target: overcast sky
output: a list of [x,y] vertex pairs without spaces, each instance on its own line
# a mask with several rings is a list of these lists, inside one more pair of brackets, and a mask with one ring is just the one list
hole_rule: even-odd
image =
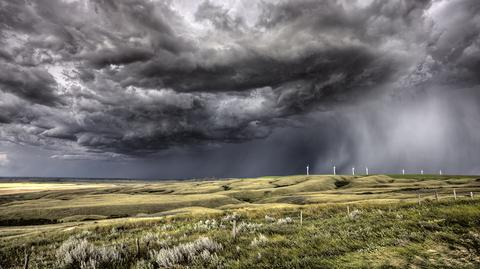
[[427,173],[480,174],[480,0],[334,0],[330,1],[172,0],[159,1],[143,0],[0,0],[0,176],[48,176],[158,178],[238,177],[303,173],[308,163],[314,173],[330,173],[334,164],[340,172],[348,173],[354,165],[361,172],[367,165],[372,173],[400,173],[403,168],[413,174],[422,169]]

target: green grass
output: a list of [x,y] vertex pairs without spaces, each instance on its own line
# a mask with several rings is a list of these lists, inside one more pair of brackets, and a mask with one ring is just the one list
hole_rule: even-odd
[[[480,183],[476,177],[453,176],[376,175],[367,177],[335,176],[314,176],[265,177],[253,179],[233,179],[214,181],[160,182],[104,182],[96,188],[91,187],[92,182],[78,184],[79,188],[70,188],[72,182],[49,183],[23,182],[22,188],[37,190],[0,196],[0,234],[0,268],[22,268],[25,247],[34,246],[31,258],[30,268],[60,268],[57,251],[69,237],[84,238],[96,248],[108,247],[119,251],[126,256],[104,267],[109,268],[157,268],[151,252],[184,244],[205,236],[224,246],[209,258],[182,262],[178,267],[187,266],[195,268],[217,267],[230,268],[480,268],[480,196],[473,200],[467,195],[471,191],[479,195]],[[236,225],[249,224],[233,239],[232,234],[232,222],[222,218],[233,213],[239,215]],[[289,217],[294,223],[268,222],[266,215],[277,220]],[[266,241],[258,244],[252,242],[261,235],[266,236]],[[452,198],[453,187],[457,190],[458,200]],[[440,193],[440,200],[435,202],[434,191]],[[417,192],[421,193],[421,205],[417,204]],[[303,225],[299,223],[300,210],[303,215]],[[136,249],[136,239],[140,242],[140,253]],[[68,188],[51,184],[70,184]],[[347,217],[347,206],[351,212],[356,212]],[[43,188],[34,184],[45,184]],[[81,184],[90,184],[88,188]]]
[[[219,224],[224,214],[219,212],[196,215],[189,214],[176,216],[141,219],[106,220],[86,223],[81,226],[48,225],[42,230],[19,236],[13,230],[9,236],[3,235],[1,240],[2,250],[0,259],[7,268],[22,264],[23,245],[35,245],[32,257],[32,268],[55,268],[55,251],[64,240],[74,235],[83,236],[96,245],[125,244],[132,258],[120,268],[130,268],[140,259],[150,260],[145,244],[141,242],[142,254],[136,257],[135,240],[151,233],[161,238],[168,238],[168,245],[174,246],[184,242],[191,242],[203,236],[208,236],[223,246],[223,250],[217,253],[221,264],[227,268],[401,268],[409,267],[428,268],[478,268],[480,264],[480,202],[464,200],[425,204],[420,206],[411,204],[379,205],[352,205],[351,210],[358,209],[360,212],[357,218],[347,218],[345,206],[322,206],[310,205],[301,208],[303,215],[303,226],[299,225],[299,209],[262,209],[241,211],[238,223],[245,222],[257,224],[257,229],[240,231],[236,239],[231,236],[232,224],[224,221],[224,227],[196,229],[195,224],[202,220],[215,219]],[[265,222],[265,214],[277,218],[292,217],[294,222],[290,224],[280,224]],[[260,246],[252,246],[252,239],[262,233],[269,240]],[[212,266],[210,264],[190,264],[194,267]],[[148,250],[160,249],[152,244]],[[169,229],[163,229],[164,225],[170,225]]]

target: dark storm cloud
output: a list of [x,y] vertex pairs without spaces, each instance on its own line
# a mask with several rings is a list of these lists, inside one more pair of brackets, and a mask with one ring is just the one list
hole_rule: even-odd
[[[390,71],[395,72],[395,57],[388,57],[388,51],[381,51],[382,39],[389,35],[404,39],[402,42],[416,42],[417,28],[422,28],[422,13],[428,6],[429,1],[391,1],[395,4],[380,1],[365,9],[349,11],[336,1],[317,2],[297,2],[266,5],[255,28],[247,28],[240,18],[234,19],[222,7],[206,1],[200,5],[195,15],[196,20],[209,20],[216,29],[232,32],[223,37],[236,43],[226,54],[224,50],[204,50],[198,46],[193,54],[183,55],[161,54],[144,64],[139,64],[116,73],[115,80],[124,85],[135,85],[145,87],[170,87],[179,91],[242,91],[265,86],[275,87],[290,81],[305,79],[314,79],[321,80],[334,72],[358,72],[347,76],[352,77],[359,74],[358,70],[367,69],[374,59],[380,70],[383,66],[392,66]],[[262,29],[268,31],[273,37],[259,33]],[[311,44],[305,47],[304,40]]]
[[[332,74],[342,74],[350,81],[357,79],[365,70],[386,67],[394,60],[390,59],[378,59],[374,52],[363,46],[353,46],[344,48],[322,48],[317,51],[305,52],[292,59],[274,58],[268,55],[263,55],[259,53],[251,53],[231,62],[209,66],[202,66],[196,65],[192,68],[187,65],[182,68],[182,62],[177,63],[181,67],[173,66],[164,66],[164,62],[151,62],[143,68],[138,76],[147,79],[143,84],[141,79],[127,79],[120,82],[123,84],[129,84],[147,87],[155,87],[160,82],[162,86],[172,88],[178,91],[192,92],[205,91],[211,92],[246,91],[256,88],[268,86],[275,88],[289,82],[299,80],[315,80],[321,83],[327,81]],[[123,78],[132,71],[128,69],[118,73],[119,77]],[[380,77],[389,71],[384,69],[384,73],[377,76]],[[364,78],[375,80],[373,73],[371,78]],[[158,76],[164,76],[161,80]]]
[[480,21],[479,17],[480,9],[480,3],[476,1],[459,0],[443,3],[443,7],[431,11],[437,16],[428,48],[428,52],[434,62],[438,76],[435,80],[440,80],[448,83],[473,85],[480,83]]
[[23,67],[5,63],[0,68],[0,89],[5,92],[10,92],[34,103],[49,105],[53,105],[61,101],[56,93],[57,84],[52,75],[42,68],[28,67]]
[[397,94],[404,91],[415,91],[440,80],[453,84],[476,85],[479,75],[479,3],[473,0],[449,1],[301,1],[263,2],[254,5],[259,14],[253,19],[213,1],[204,1],[188,16],[169,1],[122,0],[118,1],[24,1],[3,0],[0,5],[0,88],[3,100],[0,104],[1,139],[16,143],[37,145],[58,150],[57,159],[72,159],[83,156],[107,158],[116,154],[140,156],[179,146],[242,142],[267,137],[279,126],[290,126],[301,120],[304,115],[318,111],[330,111],[346,104],[355,105],[375,93]]

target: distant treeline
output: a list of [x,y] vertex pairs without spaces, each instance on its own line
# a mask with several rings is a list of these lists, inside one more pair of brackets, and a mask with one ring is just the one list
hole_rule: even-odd
[[0,219],[0,226],[23,226],[36,225],[51,224],[55,224],[59,222],[57,220],[45,219]]

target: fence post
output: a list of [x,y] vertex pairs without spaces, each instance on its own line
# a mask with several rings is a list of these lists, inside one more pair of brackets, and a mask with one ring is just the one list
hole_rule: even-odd
[[435,197],[436,201],[439,201],[439,198],[438,193],[439,192],[435,191]]
[[140,243],[138,238],[136,238],[136,257],[139,257],[140,255]]
[[303,222],[303,213],[304,212],[300,211],[300,226],[302,226]]
[[347,217],[351,216],[350,215],[350,209],[348,204],[347,206]]
[[454,199],[455,200],[457,200],[456,189],[453,189]]
[[421,198],[419,190],[417,193],[418,205],[421,205]]
[[24,267],[22,268],[27,269],[29,268],[29,262],[32,250],[27,247],[25,247],[25,252]]
[[233,220],[232,235],[232,236],[235,241],[236,237],[237,230],[236,227],[236,220]]
[[474,195],[473,192],[470,192],[471,199],[473,200],[474,199]]

